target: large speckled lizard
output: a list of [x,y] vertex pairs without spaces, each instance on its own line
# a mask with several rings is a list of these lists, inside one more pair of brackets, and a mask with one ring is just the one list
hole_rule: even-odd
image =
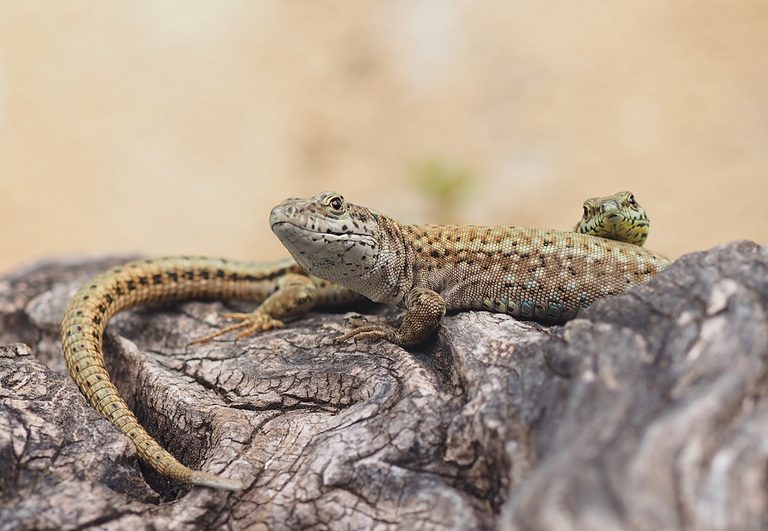
[[[386,340],[402,346],[410,346],[421,342],[433,332],[447,311],[487,310],[554,323],[566,322],[599,297],[618,293],[629,287],[647,282],[669,263],[667,259],[641,246],[580,233],[519,227],[414,225],[404,224],[368,208],[348,203],[336,192],[326,192],[308,199],[290,198],[273,209],[270,218],[272,229],[299,265],[310,274],[343,286],[376,302],[395,305],[407,310],[398,329],[382,323],[359,326],[340,337],[341,341],[354,337]],[[576,227],[587,231],[588,220]],[[638,217],[630,222],[640,228]]]
[[339,305],[363,297],[404,308],[407,312],[399,329],[381,323],[360,326],[340,336],[339,341],[355,337],[387,340],[406,347],[425,340],[437,327],[446,311],[475,309],[501,312],[556,324],[568,320],[599,297],[614,294],[649,280],[669,263],[667,259],[642,247],[648,227],[647,216],[629,191],[608,197],[589,199],[584,204],[584,217],[573,232],[514,227],[406,225],[373,210],[347,203],[340,194],[329,192],[307,199],[289,199],[271,210],[271,227],[295,259],[265,264],[248,264],[216,259],[181,257],[133,261],[97,276],[75,292],[62,321],[62,346],[68,370],[87,400],[132,440],[141,459],[162,475],[195,485],[234,490],[244,488],[242,482],[189,468],[179,462],[144,430],[111,381],[103,361],[102,339],[108,320],[118,312],[149,301],[205,298],[254,300],[262,303],[251,313],[226,315],[240,322],[194,342],[203,342],[227,332],[240,331],[240,336],[283,326],[282,320],[299,315],[318,305]]

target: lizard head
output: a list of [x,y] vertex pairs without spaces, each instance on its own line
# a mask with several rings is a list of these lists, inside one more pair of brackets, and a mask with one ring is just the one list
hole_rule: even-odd
[[642,246],[647,238],[649,226],[649,220],[645,211],[637,202],[632,192],[624,191],[610,196],[590,198],[583,202],[583,217],[573,231],[626,242]]
[[375,268],[381,247],[380,234],[376,213],[364,207],[347,203],[339,193],[325,192],[308,199],[292,198],[286,200],[272,209],[270,217],[271,228],[299,265],[313,275],[346,285],[364,277]]

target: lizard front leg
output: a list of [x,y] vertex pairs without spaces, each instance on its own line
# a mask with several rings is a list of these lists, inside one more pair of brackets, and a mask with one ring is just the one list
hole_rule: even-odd
[[336,342],[342,342],[354,337],[363,339],[386,340],[403,347],[415,345],[425,340],[435,331],[446,312],[446,305],[444,300],[437,292],[424,288],[413,288],[406,297],[406,313],[399,329],[385,324],[378,324],[359,326],[337,338]]

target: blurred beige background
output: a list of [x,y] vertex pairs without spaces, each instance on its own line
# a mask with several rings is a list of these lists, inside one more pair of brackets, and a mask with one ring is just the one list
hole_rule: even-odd
[[[584,197],[631,188],[650,213],[653,231],[647,246],[673,256],[741,237],[768,242],[768,2],[695,0],[500,2],[426,0],[374,1],[240,1],[46,2],[0,2],[0,272],[37,257],[86,253],[205,254],[247,259],[270,259],[286,255],[266,224],[270,207],[286,197],[336,188],[348,198],[410,221],[451,221],[570,228],[579,218]],[[442,197],[428,181],[434,177],[469,183]]]

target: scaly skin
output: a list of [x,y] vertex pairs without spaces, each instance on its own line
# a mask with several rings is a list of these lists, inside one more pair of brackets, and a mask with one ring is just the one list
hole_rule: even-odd
[[[382,337],[407,346],[422,340],[438,325],[445,309],[490,309],[538,319],[565,320],[597,296],[617,292],[627,286],[643,282],[667,263],[664,259],[634,247],[569,233],[496,227],[424,227],[404,225],[365,208],[344,205],[344,216],[329,208],[333,194],[324,194],[309,201],[293,200],[273,210],[273,227],[298,260],[338,281],[336,285],[309,275],[292,260],[263,264],[248,264],[215,259],[180,257],[133,261],[93,278],[72,297],[62,323],[62,346],[68,369],[87,401],[133,440],[140,458],[160,474],[189,484],[233,490],[243,488],[242,482],[190,469],[179,462],[143,429],[111,381],[103,361],[102,338],[109,319],[120,311],[151,301],[204,298],[254,300],[262,303],[251,313],[226,315],[241,322],[192,342],[197,344],[232,331],[241,331],[238,337],[283,326],[281,319],[298,316],[316,305],[337,305],[362,299],[344,285],[377,301],[397,304],[409,308],[400,331],[380,325],[359,328],[341,337]],[[284,223],[303,223],[316,232],[289,229]],[[594,277],[601,274],[609,275],[604,287]],[[555,289],[549,299],[542,295],[547,287]],[[527,289],[532,281],[542,285]],[[504,276],[517,278],[509,284]]]
[[251,314],[230,314],[243,322],[196,341],[201,342],[233,330],[244,329],[243,335],[283,326],[282,319],[306,312],[315,305],[334,305],[360,299],[357,295],[319,279],[309,277],[291,260],[265,264],[248,264],[216,259],[177,257],[135,261],[115,268],[96,277],[81,288],[71,299],[62,322],[61,330],[62,346],[69,373],[91,405],[114,424],[134,442],[140,458],[158,473],[189,484],[234,490],[244,488],[241,482],[190,469],[179,462],[144,430],[113,384],[105,367],[102,346],[103,333],[109,319],[120,311],[151,301],[207,298],[252,300],[262,302]]
[[579,233],[518,227],[406,225],[368,208],[347,203],[336,192],[326,192],[309,199],[289,199],[273,209],[270,218],[272,229],[297,262],[309,273],[346,287],[374,301],[406,308],[404,320],[398,329],[385,325],[370,325],[359,327],[343,335],[340,340],[356,337],[387,340],[402,346],[411,346],[424,340],[435,330],[446,311],[482,309],[554,323],[566,321],[600,297],[615,294],[651,279],[669,263],[667,259],[640,246]]
[[621,241],[641,246],[645,244],[649,228],[649,221],[646,211],[636,202],[633,192],[625,191],[610,196],[590,198],[583,203],[584,216],[573,230],[576,232]]

